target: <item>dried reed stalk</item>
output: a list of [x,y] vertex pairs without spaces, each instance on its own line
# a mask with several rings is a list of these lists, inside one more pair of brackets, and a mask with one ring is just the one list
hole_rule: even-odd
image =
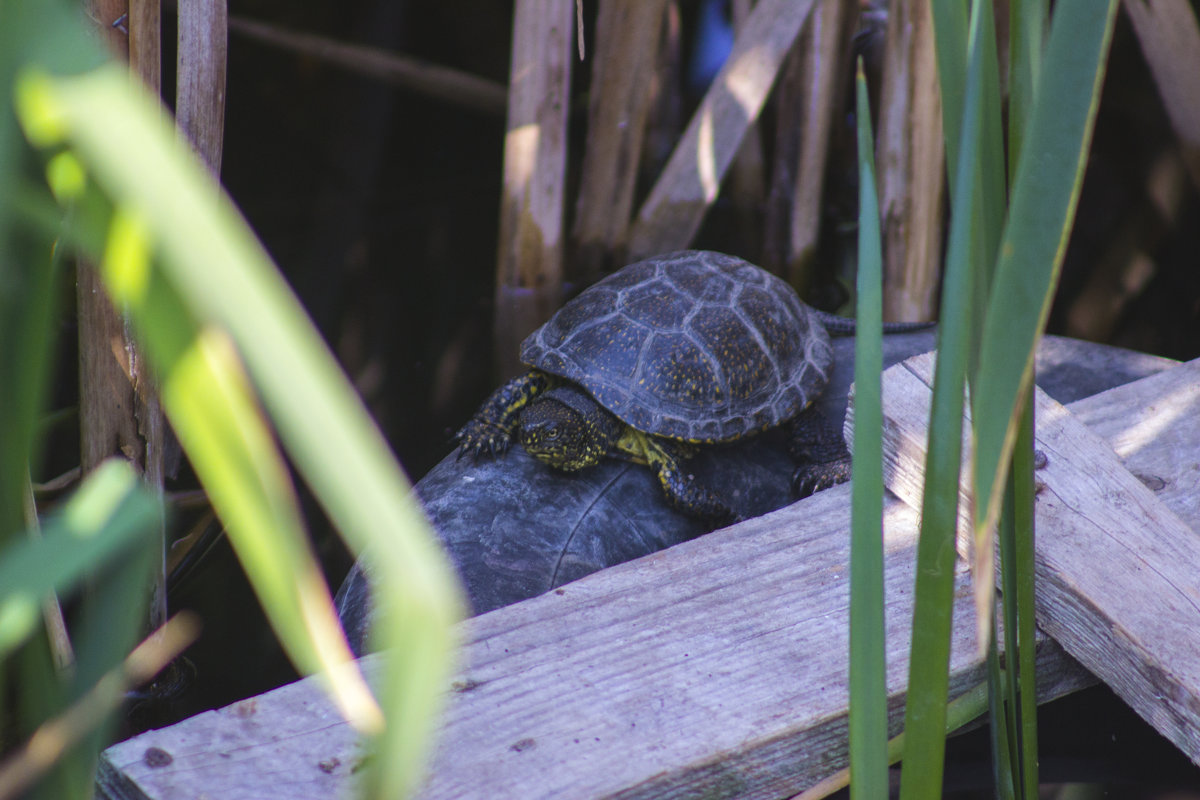
[[587,137],[572,235],[573,267],[577,277],[589,282],[623,260],[652,91],[652,81],[666,4],[665,0],[600,0],[596,28],[596,43],[593,55]]
[[850,47],[859,9],[856,0],[832,0],[822,3],[809,20],[786,65],[777,94],[776,142],[766,226],[766,262],[801,291],[808,285],[819,237],[831,129],[843,107],[844,89],[851,65]]
[[940,274],[940,256],[944,194],[944,144],[932,22],[928,0],[898,0],[890,4],[882,75],[883,85],[879,114],[876,162],[879,178],[884,244],[884,318],[891,320],[925,320],[934,318]]
[[[734,228],[731,246],[732,250],[753,261],[761,261],[763,219],[766,202],[766,159],[760,127],[755,120],[748,129],[731,163],[727,183],[727,196],[732,207]],[[733,0],[731,7],[732,24],[735,34],[743,30],[751,12],[751,0]]]
[[567,118],[574,23],[574,3],[570,0],[518,0],[515,10],[500,219],[494,326],[495,366],[503,377],[519,371],[518,347],[525,336],[549,318],[561,298],[563,241],[562,233],[566,175]]
[[[81,467],[84,475],[109,456],[124,456],[162,496],[165,422],[147,365],[143,363],[125,319],[114,309],[93,266],[80,262],[77,266],[77,304],[80,374]],[[159,0],[91,0],[87,10],[115,55],[129,59],[131,69],[157,97],[159,91],[161,40]],[[166,619],[165,570],[156,569],[152,587],[147,630],[159,627]],[[159,546],[165,555],[165,531],[160,527]]]
[[286,30],[275,25],[232,15],[227,22],[230,31],[278,48],[312,57],[357,73],[372,76],[396,86],[421,93],[448,103],[490,114],[503,115],[506,105],[506,87],[491,80],[373,47],[343,43],[323,36]]
[[176,117],[178,127],[213,173],[219,175],[222,160],[227,62],[228,16],[227,0],[194,0],[180,4],[178,18]]
[[641,208],[630,235],[630,259],[688,246],[719,191],[720,184],[751,123],[758,117],[783,62],[813,6],[813,0],[759,0],[746,22],[745,27],[735,40],[732,53],[699,106],[663,172]]
[[1200,30],[1192,7],[1187,0],[1126,0],[1123,4],[1139,40],[1144,55],[1151,69],[1167,112],[1178,138],[1193,185],[1200,188]]

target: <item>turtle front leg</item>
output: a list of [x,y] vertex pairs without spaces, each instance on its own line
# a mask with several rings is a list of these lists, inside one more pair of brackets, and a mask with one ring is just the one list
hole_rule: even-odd
[[825,418],[814,406],[810,406],[793,420],[789,449],[798,466],[793,474],[793,490],[799,499],[849,480],[851,476],[851,457],[840,431],[834,429]]
[[656,475],[670,504],[679,511],[689,516],[709,521],[721,526],[741,521],[742,517],[732,509],[710,489],[686,474],[684,467],[686,448],[658,438],[643,435],[645,460]]
[[486,451],[493,456],[505,453],[514,440],[521,411],[531,400],[549,387],[550,381],[547,375],[537,370],[532,370],[509,381],[496,390],[480,407],[470,420],[458,431],[455,438],[459,445],[459,459],[465,454],[477,459]]

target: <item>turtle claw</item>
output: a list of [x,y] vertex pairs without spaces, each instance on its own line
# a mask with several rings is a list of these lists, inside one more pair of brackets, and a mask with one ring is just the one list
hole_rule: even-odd
[[793,490],[796,497],[801,499],[850,480],[851,474],[851,460],[847,457],[824,462],[802,464],[793,474]]
[[458,443],[458,460],[467,455],[473,460],[477,461],[486,453],[495,458],[501,456],[509,449],[513,435],[508,431],[476,416],[471,420],[456,434],[455,439]]

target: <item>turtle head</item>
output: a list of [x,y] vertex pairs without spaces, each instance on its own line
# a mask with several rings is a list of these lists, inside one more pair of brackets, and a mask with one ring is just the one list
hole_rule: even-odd
[[566,471],[575,471],[597,463],[613,448],[624,425],[596,402],[591,396],[574,386],[564,385],[551,390],[529,403],[522,412],[520,419],[520,435],[522,443],[528,453],[555,468]]

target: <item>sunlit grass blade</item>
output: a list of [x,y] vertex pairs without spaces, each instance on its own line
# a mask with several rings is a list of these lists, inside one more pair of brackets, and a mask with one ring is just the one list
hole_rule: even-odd
[[980,361],[988,366],[978,377],[974,418],[974,484],[977,507],[975,542],[986,542],[999,514],[999,501],[1015,436],[1018,405],[1032,379],[1033,355],[1047,316],[1078,197],[1115,10],[1115,0],[1110,0],[1103,13],[1092,3],[1060,3],[1056,8],[1043,60],[1038,87],[1012,191],[1010,208],[984,324]]
[[[451,626],[460,614],[461,602],[454,574],[437,545],[383,439],[311,323],[253,235],[155,107],[133,89],[120,69],[106,68],[76,79],[26,78],[29,101],[23,108],[26,130],[41,145],[66,140],[127,218],[143,228],[153,242],[156,256],[148,275],[109,273],[134,315],[155,313],[164,325],[172,322],[147,304],[135,312],[133,304],[146,302],[138,293],[162,284],[157,296],[175,296],[199,332],[192,368],[219,363],[222,339],[232,342],[295,465],[354,551],[370,546],[376,565],[379,614],[375,644],[390,649],[391,668],[378,690],[388,718],[380,755],[372,760],[366,783],[372,796],[396,796],[417,779],[433,713],[438,707],[452,653]],[[139,326],[152,353],[151,337],[164,335],[155,324]],[[309,620],[327,613],[309,604],[304,610]],[[329,608],[325,591],[321,608]]]
[[881,379],[882,367],[882,255],[880,221],[873,161],[874,147],[866,85],[860,60],[856,76],[857,128],[860,193],[857,299],[857,331],[855,345],[855,396],[850,584],[850,685],[849,731],[852,797],[860,798],[882,798],[887,796],[887,695],[886,691],[882,525],[883,496]]
[[[217,512],[225,522],[232,543],[276,631],[301,672],[330,670],[352,658],[337,625],[317,561],[308,544],[292,484],[230,340],[215,327],[199,328],[183,300],[150,264],[150,245],[145,222],[122,207],[115,211],[101,268],[107,286],[133,320],[159,377],[161,401],[176,433]],[[363,681],[350,679],[333,684],[334,696],[345,714],[359,726],[377,730],[381,721]]]
[[[977,277],[974,263],[978,245],[982,177],[979,156],[983,138],[980,130],[984,120],[980,48],[973,49],[968,75],[955,186],[938,332],[938,356],[933,390],[914,601],[914,620],[905,721],[906,759],[901,776],[901,798],[940,797],[944,757],[944,738],[958,512],[965,382],[971,357],[972,303]],[[975,5],[971,26],[973,39],[979,36],[979,3]]]

